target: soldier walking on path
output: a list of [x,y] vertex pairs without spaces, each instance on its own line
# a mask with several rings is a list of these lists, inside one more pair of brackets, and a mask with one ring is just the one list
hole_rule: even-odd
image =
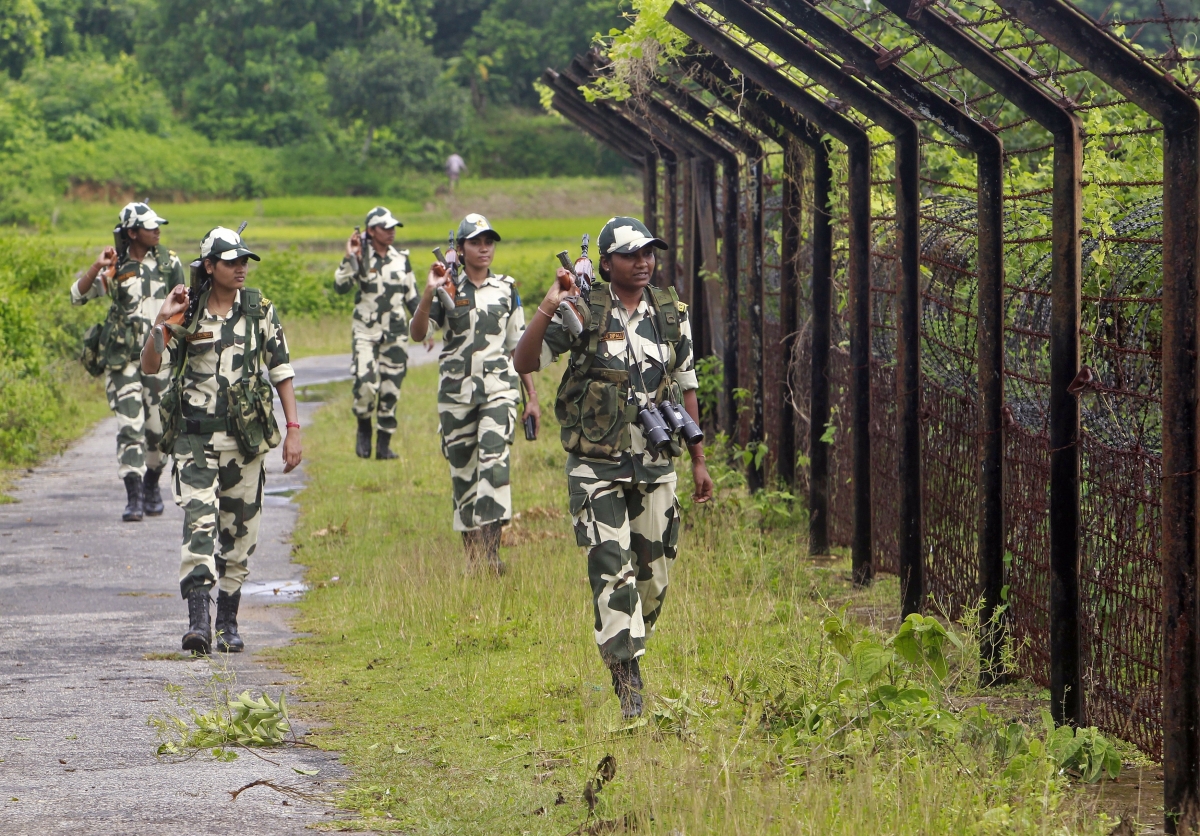
[[335,291],[344,294],[355,288],[355,305],[352,321],[353,410],[358,422],[356,454],[363,459],[371,456],[372,413],[377,417],[376,459],[393,459],[398,457],[390,448],[390,440],[397,427],[396,411],[402,382],[407,373],[409,317],[417,307],[418,293],[407,250],[397,251],[393,246],[396,226],[404,226],[385,207],[377,206],[366,215],[366,235],[353,234],[347,243],[346,254],[335,273]]
[[157,374],[166,354],[172,381],[163,399],[163,447],[174,452],[173,486],[176,503],[184,509],[183,545],[181,550],[180,593],[188,601],[189,627],[182,640],[183,649],[206,655],[212,647],[208,594],[214,585],[219,586],[216,621],[218,649],[235,653],[245,648],[236,626],[242,586],[249,573],[248,560],[257,543],[265,478],[265,454],[280,443],[270,387],[259,371],[264,367],[279,396],[288,427],[282,450],[286,474],[299,464],[303,452],[286,337],[274,306],[256,289],[245,287],[249,259],[259,260],[233,230],[217,227],[204,236],[200,259],[193,263],[192,288],[175,287],[165,301],[142,351],[142,369]]
[[[444,328],[444,341],[439,363],[438,406],[442,452],[450,463],[454,511],[453,527],[462,534],[470,571],[484,558],[490,570],[501,575],[505,569],[499,553],[502,524],[512,519],[509,453],[517,424],[516,409],[522,381],[530,397],[521,419],[532,416],[536,427],[540,422],[540,410],[532,377],[515,373],[511,354],[525,328],[524,313],[513,277],[490,271],[499,236],[483,215],[471,213],[460,223],[456,236],[457,253],[465,274],[456,281],[441,263],[434,263],[412,321],[411,338],[418,342],[425,338],[430,321]],[[438,290],[444,288],[454,306],[448,309]]]
[[[554,404],[567,457],[568,494],[578,546],[588,548],[588,572],[593,594],[595,637],[626,718],[641,716],[643,683],[639,660],[661,612],[668,587],[669,570],[677,555],[680,520],[673,458],[683,451],[660,421],[656,431],[646,413],[667,414],[654,408],[679,404],[698,422],[697,385],[688,312],[673,290],[649,286],[655,267],[654,249],[668,247],[635,218],[617,217],[605,224],[598,241],[601,277],[579,305],[584,328],[574,337],[562,318],[576,314],[558,309],[562,300],[580,294],[571,272],[561,268],[513,354],[517,371],[534,371],[567,352],[571,356]],[[707,502],[714,486],[706,468],[701,435],[696,428],[690,448],[695,502]]]
[[157,448],[161,432],[158,406],[167,376],[143,373],[138,364],[138,353],[170,289],[184,284],[184,270],[175,253],[159,247],[161,226],[169,222],[155,213],[146,203],[131,203],[122,208],[115,234],[119,247],[105,247],[98,259],[77,277],[71,288],[72,303],[78,306],[107,295],[112,300],[95,349],[96,375],[103,366],[108,403],[118,422],[117,446],[118,474],[126,486],[127,502],[122,518],[126,522],[143,520],[143,514],[155,516],[164,512],[159,481],[165,459]]

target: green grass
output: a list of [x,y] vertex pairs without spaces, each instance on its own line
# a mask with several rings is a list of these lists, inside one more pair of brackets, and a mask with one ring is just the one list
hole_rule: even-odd
[[[850,587],[847,560],[809,561],[802,545],[803,520],[765,531],[741,489],[726,489],[716,507],[685,509],[685,528],[663,616],[644,661],[650,706],[664,715],[659,721],[624,732],[608,677],[595,649],[585,559],[566,519],[564,457],[551,419],[537,443],[515,442],[512,469],[517,518],[503,553],[510,570],[502,580],[465,576],[461,541],[451,529],[448,467],[438,452],[435,404],[436,368],[413,369],[400,399],[398,461],[383,463],[355,459],[347,385],[336,386],[306,434],[309,486],[301,495],[302,515],[293,539],[311,587],[294,626],[305,635],[277,656],[301,680],[308,719],[321,721],[312,742],[342,752],[354,775],[340,803],[359,817],[346,827],[428,834],[613,832],[595,822],[630,822],[638,832],[705,834],[796,833],[828,834],[1100,833],[1112,828],[1095,797],[1076,794],[1050,768],[1009,779],[983,745],[924,746],[896,731],[854,732],[832,760],[784,746],[777,701],[818,696],[837,677],[822,621],[844,602],[855,619],[895,632],[897,589],[894,577],[861,591]],[[591,824],[581,793],[605,754],[616,758],[616,778],[602,789]],[[549,405],[561,367],[540,375],[538,389]],[[980,696],[967,686],[957,709]]]
[[[585,230],[595,236],[603,222],[615,214],[640,212],[640,194],[637,181],[626,178],[534,178],[526,180],[467,179],[461,182],[455,195],[438,195],[423,204],[393,197],[285,197],[238,201],[155,202],[155,208],[170,221],[163,234],[163,244],[191,258],[205,232],[217,224],[234,227],[243,220],[250,222],[244,237],[256,247],[298,246],[306,250],[340,250],[355,225],[361,226],[366,212],[376,204],[386,204],[405,225],[397,231],[399,246],[444,245],[447,233],[470,211],[484,212],[508,242],[548,239],[575,239]],[[111,229],[122,203],[64,201],[59,208],[54,233],[59,246],[90,249],[111,243]]]

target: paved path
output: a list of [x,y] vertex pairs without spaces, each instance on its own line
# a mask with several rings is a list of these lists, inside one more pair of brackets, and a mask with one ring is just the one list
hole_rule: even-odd
[[[177,683],[194,695],[210,680],[213,664],[227,663],[237,676],[237,687],[279,693],[291,680],[257,661],[253,650],[285,644],[291,636],[285,581],[298,582],[302,568],[290,562],[289,536],[298,513],[288,496],[303,485],[302,469],[284,476],[278,450],[267,458],[267,494],[259,544],[251,562],[251,579],[259,593],[244,595],[239,625],[250,652],[207,660],[158,660],[177,651],[187,620],[177,581],[182,512],[168,498],[166,513],[138,524],[119,522],[125,494],[116,476],[114,419],[104,421],[66,453],[33,470],[14,487],[14,504],[0,505],[0,834],[223,834],[251,830],[258,834],[303,833],[307,825],[335,814],[329,804],[298,799],[258,785],[231,801],[230,792],[262,778],[318,796],[332,792],[346,773],[331,754],[303,747],[262,751],[274,764],[243,751],[235,762],[220,763],[205,755],[175,764],[155,759],[156,737],[146,720],[161,711],[180,712],[163,685]],[[298,387],[347,378],[349,355],[297,360]],[[300,403],[301,422],[307,422],[318,404]],[[433,359],[437,353],[417,349],[415,360]],[[320,770],[311,777],[294,770]]]

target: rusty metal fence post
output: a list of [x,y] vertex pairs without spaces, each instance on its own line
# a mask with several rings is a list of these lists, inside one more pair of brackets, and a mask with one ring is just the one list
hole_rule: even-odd
[[870,475],[870,305],[870,144],[865,132],[751,53],[694,11],[676,1],[665,16],[667,20],[713,54],[847,146],[849,154],[849,249],[848,268],[851,316],[851,349],[853,417],[854,529],[851,548],[853,577],[857,584],[868,584],[873,577]]
[[1163,720],[1164,804],[1168,832],[1185,832],[1200,823],[1200,661],[1198,657],[1198,547],[1197,502],[1200,497],[1200,477],[1197,473],[1197,326],[1200,261],[1200,107],[1184,90],[1115,38],[1060,0],[995,0],[1000,5],[1163,124],[1164,142],[1162,341],[1163,384],[1162,585],[1164,619]]
[[[764,45],[896,137],[896,214],[901,266],[897,287],[900,303],[898,322],[896,391],[899,444],[900,522],[898,534],[902,617],[920,611],[924,595],[924,562],[921,513],[922,488],[920,442],[919,278],[919,167],[920,141],[914,120],[872,91],[742,0],[708,0],[708,4],[752,39]],[[868,336],[867,359],[869,381],[871,361]],[[868,216],[860,221],[870,225],[868,201]],[[869,319],[865,331],[869,335]]]
[[1050,554],[1051,710],[1057,723],[1086,724],[1080,660],[1079,592],[1080,496],[1079,453],[1080,415],[1078,401],[1068,390],[1079,371],[1079,328],[1081,189],[1082,148],[1080,123],[1077,118],[1035,85],[988,51],[985,47],[932,7],[914,6],[903,0],[881,0],[882,4],[1050,132],[1054,141],[1054,174],[1052,204],[1052,298],[1050,364]]
[[998,617],[1004,580],[1003,381],[1003,227],[1002,208],[1003,145],[999,137],[948,101],[804,0],[769,0],[769,4],[795,25],[837,53],[859,73],[880,85],[914,110],[928,118],[976,154],[977,188],[976,203],[977,233],[978,327],[977,346],[979,370],[980,493],[977,547],[979,558],[978,581],[982,605],[980,618],[985,630],[981,648],[983,684],[992,684],[1000,678],[1000,659],[1004,636],[1003,625]]

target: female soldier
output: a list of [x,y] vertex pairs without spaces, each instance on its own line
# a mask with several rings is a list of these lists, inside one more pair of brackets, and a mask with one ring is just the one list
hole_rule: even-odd
[[[470,571],[483,556],[494,573],[502,575],[505,566],[499,557],[501,528],[513,516],[509,468],[509,449],[513,441],[520,381],[524,383],[530,397],[522,418],[533,416],[536,427],[540,421],[540,410],[531,375],[517,377],[510,355],[525,327],[523,308],[512,277],[493,274],[490,268],[499,237],[483,215],[471,213],[460,223],[456,236],[457,254],[466,274],[455,285],[443,265],[435,262],[427,277],[427,284],[412,319],[410,335],[414,342],[425,340],[430,320],[444,329],[443,349],[439,358],[440,379],[438,405],[443,452],[450,464],[454,508],[453,527],[462,534]],[[444,286],[455,306],[447,311],[436,291]]]
[[162,376],[144,375],[137,365],[137,355],[169,290],[184,283],[184,269],[174,252],[159,247],[161,226],[169,223],[145,203],[133,202],[122,208],[115,231],[121,249],[107,246],[94,264],[80,274],[71,289],[72,304],[81,305],[108,294],[112,300],[97,348],[98,362],[104,366],[108,403],[117,419],[118,476],[124,481],[128,502],[121,518],[127,522],[143,520],[143,515],[157,516],[164,513],[159,481],[164,462],[158,447],[160,432],[158,404],[167,381]]
[[[640,656],[661,612],[671,566],[677,554],[679,511],[675,494],[676,476],[669,451],[653,452],[632,413],[665,400],[682,403],[694,421],[699,419],[689,317],[673,291],[649,287],[655,264],[654,248],[667,248],[637,219],[617,216],[606,223],[598,239],[601,278],[590,289],[585,329],[575,338],[563,324],[560,301],[578,292],[571,273],[561,268],[514,353],[515,369],[529,373],[568,351],[571,357],[555,403],[566,451],[569,498],[578,545],[588,548],[588,571],[593,593],[596,638],[603,661],[609,667],[625,718],[642,714]],[[702,444],[689,447],[695,488],[693,500],[706,502],[714,488],[705,466]]]
[[408,348],[408,318],[416,307],[418,296],[407,249],[398,251],[393,247],[397,226],[403,226],[385,206],[375,206],[365,217],[367,252],[362,252],[364,244],[357,232],[348,240],[345,257],[335,272],[334,288],[339,294],[355,289],[355,304],[352,321],[353,412],[357,420],[356,454],[363,459],[371,456],[372,412],[377,416],[376,458],[382,460],[398,458],[390,448],[390,440],[397,427],[396,412],[401,386],[407,372]]
[[[270,390],[259,373],[264,364],[282,403],[288,430],[282,449],[286,474],[301,462],[302,450],[289,355],[283,330],[274,307],[258,290],[245,287],[248,259],[260,260],[233,230],[217,227],[204,236],[200,260],[193,262],[195,305],[189,309],[189,290],[176,286],[165,300],[142,352],[142,369],[149,374],[158,372],[168,343],[173,373],[171,386],[164,398],[164,446],[170,443],[175,462],[173,473],[175,500],[185,511],[180,579],[181,594],[189,603],[189,628],[182,638],[182,649],[204,654],[210,651],[209,590],[218,583],[216,626],[219,650],[238,653],[245,647],[236,625],[241,586],[248,575],[248,557],[256,545],[261,512],[265,452],[279,443]],[[191,310],[182,327],[167,321]]]

